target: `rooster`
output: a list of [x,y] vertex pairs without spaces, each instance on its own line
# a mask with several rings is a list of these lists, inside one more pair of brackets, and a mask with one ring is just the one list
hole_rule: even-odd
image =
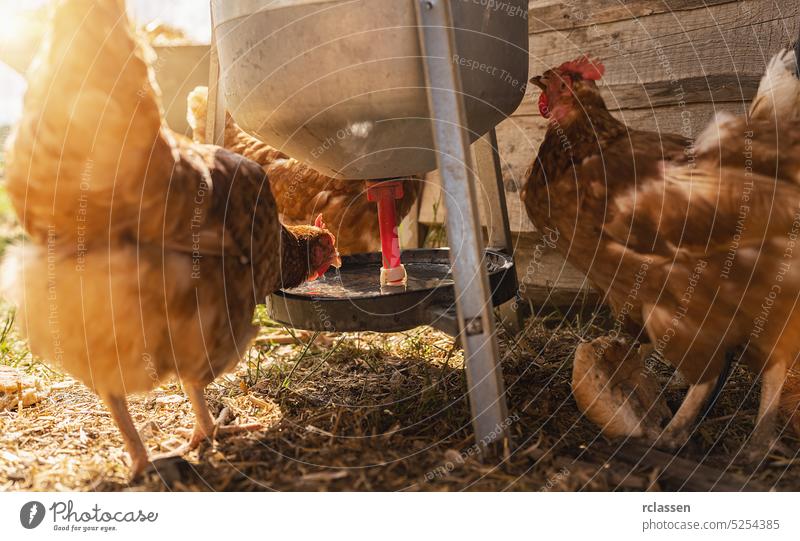
[[[307,223],[311,216],[321,214],[339,240],[338,249],[343,255],[380,251],[380,241],[377,204],[368,201],[366,182],[330,178],[253,137],[241,129],[227,112],[224,133],[224,147],[260,164],[267,174],[272,191],[276,198],[281,219],[288,224]],[[193,139],[197,142],[205,142],[208,92],[207,87],[197,87],[188,97],[187,119],[193,132]],[[420,193],[421,181],[417,178],[403,179],[403,196],[397,203],[397,217],[400,221],[410,212]]]
[[685,444],[694,423],[715,388],[729,352],[736,352],[762,377],[761,400],[756,425],[740,458],[748,463],[756,460],[775,444],[779,401],[786,375],[800,349],[800,338],[797,334],[800,312],[794,309],[800,293],[800,272],[791,268],[800,264],[800,253],[793,252],[795,227],[800,227],[800,167],[800,124],[782,120],[780,134],[775,129],[775,122],[719,117],[697,140],[694,148],[683,138],[630,129],[610,115],[595,83],[603,74],[602,65],[585,57],[566,63],[531,81],[543,90],[539,108],[549,120],[547,133],[522,195],[530,217],[540,229],[547,227],[561,231],[559,247],[565,256],[583,270],[606,295],[618,318],[643,329],[657,351],[680,371],[690,385],[687,396],[658,439],[658,444],[674,449]]
[[104,400],[121,432],[131,460],[134,478],[160,457],[150,458],[128,412],[126,395],[148,391],[172,375],[181,379],[197,420],[189,442],[173,455],[195,448],[202,440],[219,434],[255,429],[259,426],[217,426],[205,401],[204,387],[239,361],[257,330],[252,323],[255,306],[280,287],[294,287],[340,263],[333,236],[319,220],[316,226],[282,227],[265,174],[259,165],[227,150],[175,138],[166,128],[150,63],[153,54],[133,38],[123,0],[63,0],[57,5],[49,34],[31,72],[21,120],[10,151],[7,173],[8,192],[29,239],[5,260],[6,290],[16,299],[21,327],[33,352],[79,378]]

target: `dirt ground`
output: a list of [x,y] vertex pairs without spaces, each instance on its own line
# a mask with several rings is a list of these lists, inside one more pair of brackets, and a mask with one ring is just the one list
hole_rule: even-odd
[[[296,345],[277,345],[269,337],[282,329],[268,327],[236,372],[218,380],[207,392],[213,411],[229,410],[238,423],[261,421],[264,431],[221,439],[187,456],[187,461],[167,463],[141,481],[130,482],[121,438],[102,402],[81,384],[55,372],[31,357],[8,324],[3,327],[0,362],[20,368],[54,386],[46,399],[34,407],[0,413],[0,490],[100,490],[104,491],[207,490],[340,491],[344,490],[483,491],[656,490],[800,490],[800,460],[773,454],[756,472],[728,465],[752,426],[757,406],[757,387],[749,373],[736,368],[720,399],[677,458],[630,443],[608,442],[578,411],[570,394],[571,358],[577,344],[603,332],[597,320],[567,321],[555,316],[532,320],[516,339],[502,333],[503,370],[508,391],[509,422],[513,445],[507,456],[481,461],[473,446],[462,354],[449,337],[427,327],[392,335],[370,334],[322,335],[308,348],[309,335],[299,336]],[[176,383],[132,400],[132,412],[151,452],[166,452],[183,442],[179,431],[192,426],[191,406]],[[669,406],[676,408],[683,391],[677,383],[669,385]],[[652,360],[664,382],[670,379],[671,370]],[[792,449],[800,449],[800,442],[788,433],[783,442]]]

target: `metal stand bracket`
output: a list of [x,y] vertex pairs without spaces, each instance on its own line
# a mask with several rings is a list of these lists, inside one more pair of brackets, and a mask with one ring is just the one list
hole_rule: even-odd
[[205,143],[224,147],[224,135],[226,120],[226,111],[225,100],[221,90],[221,66],[217,47],[215,16],[213,3],[210,4],[212,33],[210,52],[207,110]]
[[456,51],[450,0],[415,0],[422,52],[424,57],[428,96],[438,160],[447,211],[447,225],[461,342],[464,350],[471,408],[476,440],[485,452],[500,442],[507,451],[508,438],[508,420],[490,288],[485,264],[481,222],[477,202],[477,185],[473,172],[465,109],[458,65],[453,61]]
[[[513,256],[513,238],[511,233],[506,196],[496,132],[494,128],[474,143],[473,148],[479,180],[484,192],[482,199],[483,205],[483,216],[488,232],[488,245],[489,249]],[[519,334],[525,327],[525,318],[529,313],[528,306],[524,304],[508,302],[499,308],[499,315],[505,330],[515,335]]]
[[473,147],[479,180],[486,196],[481,199],[484,203],[484,216],[488,232],[488,248],[508,254],[513,253],[513,245],[510,227],[507,204],[497,141],[496,131],[494,128],[474,143]]

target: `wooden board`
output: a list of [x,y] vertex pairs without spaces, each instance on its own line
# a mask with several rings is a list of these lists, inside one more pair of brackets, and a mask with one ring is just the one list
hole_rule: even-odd
[[800,4],[795,0],[748,0],[739,2],[728,2],[704,8],[661,13],[629,19],[532,34],[530,41],[530,66],[532,74],[540,73],[564,61],[586,53],[604,60],[607,69],[604,81],[609,85],[659,82],[717,75],[749,75],[760,76],[771,55],[781,48],[789,45],[797,38],[800,27]]
[[[599,88],[609,110],[616,111],[631,109],[649,109],[673,105],[681,107],[686,105],[701,104],[707,105],[717,103],[749,103],[755,95],[761,78],[761,75],[748,75],[730,74],[728,75],[716,75],[689,77],[676,82],[668,81],[661,81],[642,83],[607,84],[601,80]],[[536,100],[539,94],[537,89],[532,94],[528,92],[522,103],[513,116],[539,116]]]
[[531,0],[529,4],[529,33],[534,33],[552,30],[564,30],[651,15],[660,13],[681,11],[737,1],[737,0],[628,0],[572,0],[568,1],[548,0]]
[[585,306],[597,306],[600,296],[587,282],[585,276],[562,258],[560,254],[551,249],[534,234],[513,234],[515,260],[517,271],[520,296],[531,302],[535,312],[556,308],[566,308],[575,309]]
[[183,45],[168,47],[154,47],[158,57],[153,67],[162,93],[162,103],[165,110],[167,122],[171,129],[190,136],[190,130],[186,119],[187,105],[186,97],[196,86],[208,86],[210,48],[206,45]]

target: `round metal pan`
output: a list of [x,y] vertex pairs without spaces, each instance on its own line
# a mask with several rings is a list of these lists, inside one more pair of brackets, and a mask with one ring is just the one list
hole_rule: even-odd
[[[406,287],[380,287],[381,255],[377,253],[344,256],[342,269],[332,269],[320,280],[308,283],[296,289],[280,291],[272,295],[267,301],[270,318],[293,328],[318,331],[343,332],[363,331],[394,332],[410,329],[422,325],[436,325],[439,318],[454,310],[455,300],[448,249],[405,250],[402,259],[409,277]],[[485,261],[489,276],[493,302],[497,306],[513,298],[517,287],[515,269],[512,258],[499,252],[487,251]]]

